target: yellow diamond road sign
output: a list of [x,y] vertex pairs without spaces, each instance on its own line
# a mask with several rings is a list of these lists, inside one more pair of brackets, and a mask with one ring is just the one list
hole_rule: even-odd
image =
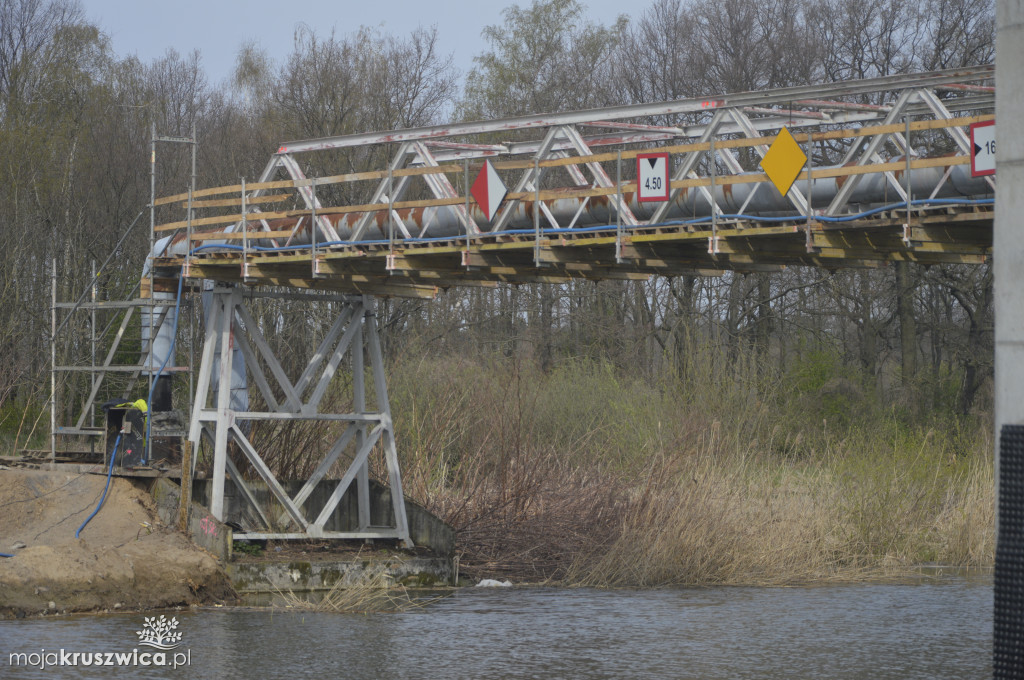
[[761,167],[781,195],[785,196],[807,161],[806,156],[787,128],[783,127],[772,145],[761,161]]

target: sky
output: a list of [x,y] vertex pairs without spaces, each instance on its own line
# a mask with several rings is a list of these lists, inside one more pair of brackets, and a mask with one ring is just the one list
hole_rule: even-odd
[[[483,27],[502,23],[502,9],[513,4],[528,7],[530,2],[507,0],[394,0],[353,2],[349,0],[299,0],[290,2],[279,0],[173,0],[167,3],[148,0],[81,0],[87,17],[109,36],[114,51],[120,58],[133,54],[146,64],[172,47],[184,56],[198,49],[210,83],[216,85],[230,76],[239,47],[247,40],[256,40],[279,66],[292,51],[295,28],[303,23],[316,29],[318,34],[329,34],[333,27],[340,36],[354,32],[361,26],[374,27],[398,37],[406,36],[418,27],[437,26],[442,54],[452,54],[455,66],[464,74],[473,66],[472,58],[489,48],[482,36]],[[582,0],[592,21],[607,25],[623,12],[622,0]]]

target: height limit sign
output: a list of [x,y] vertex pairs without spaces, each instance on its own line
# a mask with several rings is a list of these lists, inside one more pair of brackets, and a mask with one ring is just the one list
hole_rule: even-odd
[[669,197],[668,153],[645,153],[637,155],[637,201],[644,202],[668,201]]
[[996,168],[996,153],[995,120],[975,123],[970,126],[971,148],[971,176],[976,177],[994,175]]

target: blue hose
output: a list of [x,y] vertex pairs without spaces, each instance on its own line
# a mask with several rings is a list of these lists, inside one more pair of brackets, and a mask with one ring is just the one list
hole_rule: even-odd
[[0,557],[7,558],[11,558],[15,556],[13,554],[1,553],[0,552]]
[[[814,220],[826,223],[836,223],[849,222],[883,212],[907,207],[907,201],[882,206],[854,214],[839,216],[815,216]],[[994,205],[994,199],[953,199],[919,199],[909,202],[913,206],[942,205]],[[717,219],[741,219],[764,222],[787,222],[804,219],[806,215],[774,216],[761,216],[745,214],[720,214]],[[626,231],[655,227],[685,225],[711,224],[712,218],[708,216],[685,220],[675,220],[654,224],[647,224],[622,227]],[[609,224],[589,227],[571,228],[546,228],[540,230],[541,235],[571,233],[585,233],[615,229],[616,225]],[[317,247],[384,245],[390,241],[377,239],[356,241],[331,241],[319,243]],[[205,250],[230,251],[244,251],[244,246],[229,244],[217,244],[200,246],[191,250],[189,256]],[[249,246],[248,250],[259,252],[290,252],[310,248],[308,244],[279,247]],[[507,235],[528,235],[536,233],[533,229],[516,229],[497,232],[482,233],[476,237],[481,239]],[[422,243],[457,240],[465,236],[431,237],[407,238],[400,240],[404,243]]]
[[[179,280],[175,308],[175,313],[172,328],[172,339],[167,356],[164,358],[157,375],[158,379],[163,372],[169,360],[173,354],[176,342],[183,277],[183,273],[179,276]],[[157,381],[153,379],[146,403],[147,408],[146,419],[146,436],[144,448],[144,454],[148,454],[150,442],[152,415],[152,400]],[[154,337],[149,338],[151,347],[155,347],[155,330]],[[143,463],[149,462],[144,459]]]
[[109,487],[113,468],[121,437],[119,434],[115,442],[115,446],[111,455],[107,475],[106,484],[101,498],[97,506],[90,515],[75,532],[75,538],[78,539],[80,533],[94,516],[99,512],[105,500]]

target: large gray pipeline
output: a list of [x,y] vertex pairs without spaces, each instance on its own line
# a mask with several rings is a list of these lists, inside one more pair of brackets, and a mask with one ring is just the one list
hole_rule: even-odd
[[[166,362],[166,366],[175,366],[175,359],[172,353],[174,346],[176,306],[176,294],[153,291],[153,299],[167,304],[143,308],[141,316],[141,338],[142,364],[145,368],[144,373],[155,376],[156,385],[151,406],[153,411],[170,410],[171,372],[166,369],[160,374],[161,366]],[[244,356],[236,343],[232,349],[232,360],[230,409],[238,411],[248,411],[248,387]],[[218,337],[211,379],[211,387],[215,396],[219,387],[220,341]],[[208,326],[212,309],[212,293],[204,292],[202,297],[204,312],[204,323]],[[168,252],[172,237],[166,237],[155,244],[154,253],[161,256]],[[143,278],[149,275],[153,257],[152,253],[146,260],[143,271]],[[151,325],[153,329],[154,342],[150,342]]]
[[[175,307],[176,295],[171,293],[151,291],[152,299],[156,302],[166,303],[149,307],[141,307],[141,341],[143,374],[148,376],[152,375],[155,383],[152,394],[146,396],[150,410],[157,411],[171,410],[171,372],[166,370],[160,374],[161,365],[174,366],[174,358],[171,354],[173,350],[174,340],[176,311]],[[152,266],[153,252],[146,259],[142,274],[143,279],[149,276]],[[164,239],[157,243],[156,253],[160,253],[170,239]]]
[[[914,169],[911,174],[911,194],[914,199],[973,199],[992,198],[994,193],[984,178],[973,178],[966,164]],[[767,182],[718,185],[714,188],[715,201],[724,214],[742,213],[753,216],[774,217],[795,214],[794,205]],[[562,226],[585,227],[615,223],[613,197],[601,196],[587,199],[574,197],[543,201],[557,221]],[[411,237],[445,238],[464,235],[463,226],[449,206],[397,211]],[[854,214],[883,205],[897,203],[903,200],[885,176],[876,173],[863,175],[846,203],[846,214]],[[710,205],[704,193],[697,189],[681,190],[668,209],[664,220],[671,221],[710,217]],[[812,181],[811,200],[813,210],[821,210],[829,206],[849,176],[836,178],[819,178]],[[320,216],[329,220],[342,242],[350,239],[353,229],[366,213],[347,213]],[[533,229],[532,201],[520,201],[513,208],[506,230]],[[386,210],[376,212],[361,240],[387,239]],[[639,203],[632,194],[625,194],[631,210],[639,220],[649,220],[661,203]],[[303,222],[288,242],[289,247],[308,245],[311,240],[307,218],[300,218]],[[488,233],[492,225],[473,203],[470,213],[481,232]],[[275,230],[293,229],[296,217],[269,221]],[[170,245],[169,254],[184,255],[186,246],[183,238]],[[272,247],[279,245],[263,239],[252,238],[249,242],[251,246]],[[807,182],[799,177],[793,186],[806,196]],[[225,246],[228,242],[206,241],[205,247]],[[322,244],[333,238],[321,232],[316,241]],[[898,171],[895,178],[905,187],[905,176]],[[401,228],[396,228],[396,238],[402,238]],[[225,230],[230,232],[236,229],[235,225]],[[229,244],[237,248],[238,241]]]
[[[916,199],[933,198],[974,199],[992,197],[993,191],[984,178],[971,178],[968,165],[914,169],[911,174],[911,196]],[[719,185],[714,188],[715,201],[725,214],[742,213],[757,216],[790,215],[794,213],[793,204],[770,185],[762,182]],[[559,224],[580,227],[614,223],[615,213],[608,197],[583,199],[572,197],[544,202]],[[464,233],[462,226],[449,207],[431,207],[420,210],[400,212],[412,236],[451,237]],[[883,174],[868,174],[863,176],[848,200],[846,212],[853,214],[878,206],[902,201],[901,197]],[[667,211],[666,221],[710,217],[710,204],[701,190],[681,190]],[[814,179],[811,190],[812,207],[819,211],[829,206],[847,177]],[[533,229],[532,203],[521,201],[514,210],[505,229]],[[362,213],[349,213],[331,221],[341,239],[349,238]],[[638,203],[633,195],[627,194],[631,211],[640,220],[650,220],[660,203]],[[369,239],[386,237],[386,222],[382,211],[362,238]],[[473,209],[473,218],[482,232],[490,231],[490,225],[479,210]],[[807,182],[799,177],[793,186],[807,194]],[[905,178],[901,171],[896,178],[904,186]],[[947,169],[950,177],[942,181]],[[302,243],[293,239],[292,244]]]

